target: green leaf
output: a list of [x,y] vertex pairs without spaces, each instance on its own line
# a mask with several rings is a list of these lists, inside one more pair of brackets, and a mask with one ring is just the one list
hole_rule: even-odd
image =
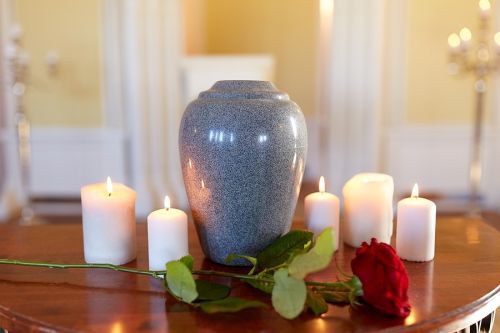
[[261,281],[253,280],[245,280],[245,282],[252,286],[252,287],[257,289],[263,291],[264,293],[271,294],[274,286],[274,283]]
[[307,289],[304,281],[288,275],[288,270],[285,268],[281,268],[274,273],[275,284],[272,293],[272,303],[275,310],[282,316],[288,319],[292,319],[298,316],[303,310],[307,294]]
[[257,260],[259,269],[273,268],[290,260],[290,257],[304,250],[313,239],[313,233],[308,231],[298,230],[293,230],[279,238],[272,243],[257,255]]
[[310,290],[307,291],[306,306],[317,316],[318,316],[328,311],[328,306],[321,294],[316,293]]
[[185,264],[187,268],[191,271],[193,270],[194,259],[193,258],[191,255],[187,255],[183,257],[178,261],[180,261],[184,264]]
[[334,304],[346,304],[350,303],[349,298],[349,292],[343,291],[334,291],[330,292],[320,292],[321,295],[326,302]]
[[292,261],[288,267],[290,275],[298,279],[304,279],[309,274],[326,268],[331,262],[334,251],[333,237],[332,234],[333,233],[332,228],[326,228],[317,238],[314,247],[308,252],[297,255]]
[[166,270],[167,270],[165,278],[167,282],[168,290],[181,300],[187,303],[191,303],[193,301],[198,297],[198,293],[196,289],[196,285],[191,272],[187,266],[182,262],[178,260],[174,261],[171,261],[166,264]]
[[197,300],[217,300],[225,298],[230,294],[231,288],[225,285],[219,284],[204,280],[197,279],[196,281],[195,279],[196,289],[198,293],[198,297]]
[[226,257],[224,261],[226,264],[230,264],[233,261],[237,259],[243,259],[249,261],[252,265],[253,266],[251,270],[251,271],[247,274],[252,275],[257,266],[257,259],[254,257],[243,255],[231,253]]
[[212,314],[214,313],[229,312],[231,313],[238,312],[245,309],[252,308],[260,308],[267,307],[266,304],[258,301],[250,300],[234,297],[228,297],[220,300],[204,302],[200,304],[201,309],[206,313]]

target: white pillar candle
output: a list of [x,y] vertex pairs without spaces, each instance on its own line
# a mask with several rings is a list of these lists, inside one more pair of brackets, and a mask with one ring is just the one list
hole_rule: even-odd
[[371,238],[375,238],[381,242],[389,243],[392,235],[393,223],[393,199],[394,185],[392,177],[388,175],[376,173],[362,173],[354,176],[343,186],[344,206],[344,223],[342,227],[344,241],[348,244],[354,247],[360,247],[363,241],[370,242]]
[[106,185],[103,183],[88,185],[81,188],[82,211],[84,250],[85,261],[88,263],[109,263],[119,265],[129,262],[135,259],[136,255],[136,235],[135,208],[136,192],[125,185],[117,183],[113,184],[108,176]]
[[165,208],[157,210],[149,214],[147,218],[148,228],[148,242],[149,264],[149,269],[155,271],[165,270],[165,264],[170,261],[179,259],[188,254],[188,232],[187,215],[181,210],[170,208],[170,200],[166,195],[164,204]]
[[325,191],[325,183],[323,175],[319,182],[319,192],[311,193],[305,197],[305,213],[306,227],[315,234],[316,237],[318,235],[326,228],[331,226],[334,234],[334,249],[337,250],[339,243],[339,201],[338,197]]
[[434,258],[435,246],[436,205],[432,201],[419,197],[417,184],[414,185],[410,199],[406,198],[398,202],[397,211],[397,222],[396,245],[397,253],[402,259],[420,262],[432,260]]

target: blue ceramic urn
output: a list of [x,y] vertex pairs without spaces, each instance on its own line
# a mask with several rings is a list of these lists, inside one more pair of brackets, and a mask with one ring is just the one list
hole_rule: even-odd
[[[203,251],[207,257],[218,263],[223,263],[226,256],[232,253],[254,256],[269,244],[290,229],[305,166],[307,147],[307,131],[304,117],[298,105],[289,99],[288,94],[278,91],[270,81],[239,81],[218,81],[208,90],[200,93],[198,98],[189,104],[183,115],[179,137],[179,146],[184,182],[195,225]],[[233,266],[248,264],[241,260],[232,262]]]

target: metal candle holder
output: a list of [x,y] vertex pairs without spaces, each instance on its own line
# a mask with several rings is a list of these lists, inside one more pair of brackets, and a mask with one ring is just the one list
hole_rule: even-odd
[[[492,37],[490,34],[490,15],[491,5],[489,0],[479,0],[480,17],[479,28],[477,35],[477,46],[473,49],[471,46],[473,40],[471,31],[466,27],[462,28],[459,33],[452,33],[448,39],[450,50],[449,72],[453,75],[462,74],[472,74],[475,79],[474,89],[475,93],[475,111],[474,118],[470,165],[469,170],[469,198],[473,215],[480,215],[481,209],[480,200],[481,202],[480,187],[482,175],[482,149],[483,127],[485,96],[487,89],[487,78],[491,75],[495,74],[500,69],[500,32],[498,32]],[[496,55],[492,55],[490,44],[491,39],[496,43],[495,46]]]
[[11,30],[10,43],[8,48],[7,63],[10,73],[10,83],[11,91],[14,97],[15,113],[15,122],[17,138],[17,145],[20,169],[20,177],[22,197],[21,219],[21,223],[33,223],[34,219],[34,215],[29,194],[30,180],[30,124],[25,111],[24,104],[24,98],[26,87],[28,68],[28,56],[22,46],[21,41],[22,30],[20,26],[14,25]]

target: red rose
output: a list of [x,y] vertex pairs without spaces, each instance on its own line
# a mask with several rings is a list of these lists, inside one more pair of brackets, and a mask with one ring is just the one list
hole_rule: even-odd
[[389,245],[384,243],[380,243],[373,237],[369,246],[365,241],[361,247],[357,249],[355,258],[351,262],[351,267],[354,274],[362,281],[363,299],[372,306],[384,313],[404,317],[409,315],[411,308],[408,298],[408,289],[409,281],[406,269],[393,248]]

